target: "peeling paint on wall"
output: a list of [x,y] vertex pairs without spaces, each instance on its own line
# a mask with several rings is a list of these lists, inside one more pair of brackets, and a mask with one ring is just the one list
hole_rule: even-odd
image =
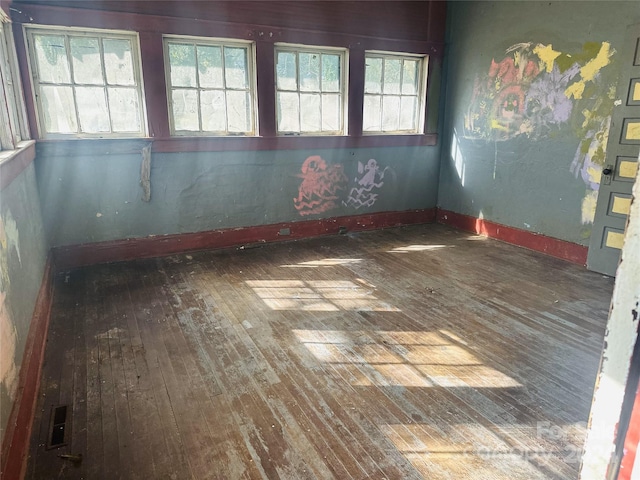
[[19,246],[19,235],[16,223],[9,210],[5,215],[0,218],[0,381],[5,387],[12,401],[14,400],[17,386],[17,368],[15,362],[15,358],[17,339],[17,333],[10,316],[6,301],[7,292],[10,286],[9,267],[9,257],[11,250],[15,252],[21,265],[22,261]]
[[579,52],[564,52],[554,49],[552,44],[525,42],[514,45],[505,50],[506,56],[498,63],[493,58],[487,74],[476,78],[469,110],[465,116],[464,137],[499,142],[523,136],[535,141],[551,138],[563,132],[568,133],[581,141],[569,167],[571,172],[586,185],[582,208],[582,224],[592,224],[595,213],[595,201],[600,180],[600,173],[604,164],[611,116],[614,104],[615,86],[606,84],[600,72],[610,64],[615,51],[609,42],[587,42]]

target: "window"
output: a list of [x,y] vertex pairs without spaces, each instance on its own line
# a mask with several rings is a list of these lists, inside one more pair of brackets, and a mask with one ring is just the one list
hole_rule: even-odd
[[276,86],[277,130],[279,134],[319,134],[340,135],[345,133],[345,89],[344,85],[346,58],[346,50],[338,49],[303,47],[284,45],[276,45]]
[[41,136],[52,137],[63,135],[98,137],[127,136],[144,136],[145,130],[138,43],[136,34],[101,30],[88,30],[41,28],[27,28],[32,74],[39,117]]
[[422,131],[424,119],[424,103],[426,95],[426,57],[413,56],[404,54],[396,54],[372,52],[365,52],[365,80],[363,122],[363,133],[418,133]]
[[0,150],[14,150],[20,141],[28,138],[28,133],[21,86],[18,77],[17,59],[15,53],[15,48],[11,31],[11,23],[3,22],[0,17]]
[[180,135],[206,134],[221,135],[252,135],[255,131],[255,103],[253,47],[251,43],[221,40],[191,39],[184,37],[165,37],[165,63],[169,66],[168,79],[171,127],[172,133]]

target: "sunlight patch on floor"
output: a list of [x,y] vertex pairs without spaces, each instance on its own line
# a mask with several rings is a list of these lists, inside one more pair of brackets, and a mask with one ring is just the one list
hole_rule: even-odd
[[268,307],[274,310],[331,311],[345,310],[398,312],[401,310],[385,302],[378,299],[372,294],[372,289],[350,281],[313,281],[291,280],[251,280],[246,282]]
[[314,357],[321,362],[335,365],[341,368],[351,365],[357,369],[357,373],[350,369],[353,378],[352,384],[356,386],[389,386],[398,385],[409,387],[504,388],[522,387],[521,383],[498,370],[484,364],[469,349],[455,343],[441,332],[316,330],[296,329],[292,332]]

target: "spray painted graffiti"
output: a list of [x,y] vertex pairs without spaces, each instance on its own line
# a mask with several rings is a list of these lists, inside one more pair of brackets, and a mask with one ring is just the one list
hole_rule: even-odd
[[505,141],[522,135],[535,140],[548,138],[564,128],[571,128],[576,137],[582,139],[570,167],[571,172],[585,183],[586,191],[582,207],[582,220],[584,224],[592,223],[595,212],[595,204],[608,136],[615,91],[615,87],[607,83],[602,74],[603,69],[610,64],[615,51],[608,42],[584,44],[581,52],[563,52],[554,50],[552,45],[528,43],[515,44],[507,49],[505,58],[498,62],[493,59],[486,76],[476,78],[470,106],[466,115],[464,129],[466,137],[496,141]]
[[12,250],[16,253],[19,262],[21,263],[19,244],[19,236],[16,222],[8,210],[6,215],[0,218],[0,381],[6,389],[11,399],[14,399],[17,387],[18,371],[16,364],[16,354],[17,334],[9,313],[8,307],[6,303],[6,293],[10,287],[9,266],[9,255]]
[[339,164],[327,165],[326,161],[319,156],[309,156],[304,162],[301,168],[302,173],[298,175],[302,179],[297,198],[294,198],[294,206],[302,216],[323,213],[336,207],[341,193],[347,188],[347,178],[345,174],[343,165]]
[[324,213],[341,205],[349,209],[356,210],[373,207],[380,198],[382,188],[385,184],[384,179],[390,175],[392,180],[391,185],[394,185],[395,173],[389,166],[382,167],[376,159],[370,158],[366,164],[359,161],[356,175],[349,182],[343,164],[329,164],[319,156],[315,155],[307,158],[304,162],[298,175],[302,180],[298,190],[298,196],[293,199],[294,206],[301,216]]
[[381,169],[375,159],[370,159],[365,166],[362,162],[358,162],[358,174],[360,175],[353,180],[357,184],[351,188],[346,201],[342,201],[345,206],[352,206],[357,210],[363,207],[370,207],[374,205],[379,195],[379,191],[384,185],[383,179],[389,167]]

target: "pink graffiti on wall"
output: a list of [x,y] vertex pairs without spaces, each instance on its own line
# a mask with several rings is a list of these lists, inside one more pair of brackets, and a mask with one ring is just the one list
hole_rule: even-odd
[[346,189],[347,179],[345,174],[343,165],[339,164],[327,165],[326,161],[319,156],[315,155],[307,158],[301,168],[301,174],[296,175],[302,179],[298,192],[298,196],[294,200],[294,206],[302,216],[322,213],[328,210],[335,208],[341,192]]

